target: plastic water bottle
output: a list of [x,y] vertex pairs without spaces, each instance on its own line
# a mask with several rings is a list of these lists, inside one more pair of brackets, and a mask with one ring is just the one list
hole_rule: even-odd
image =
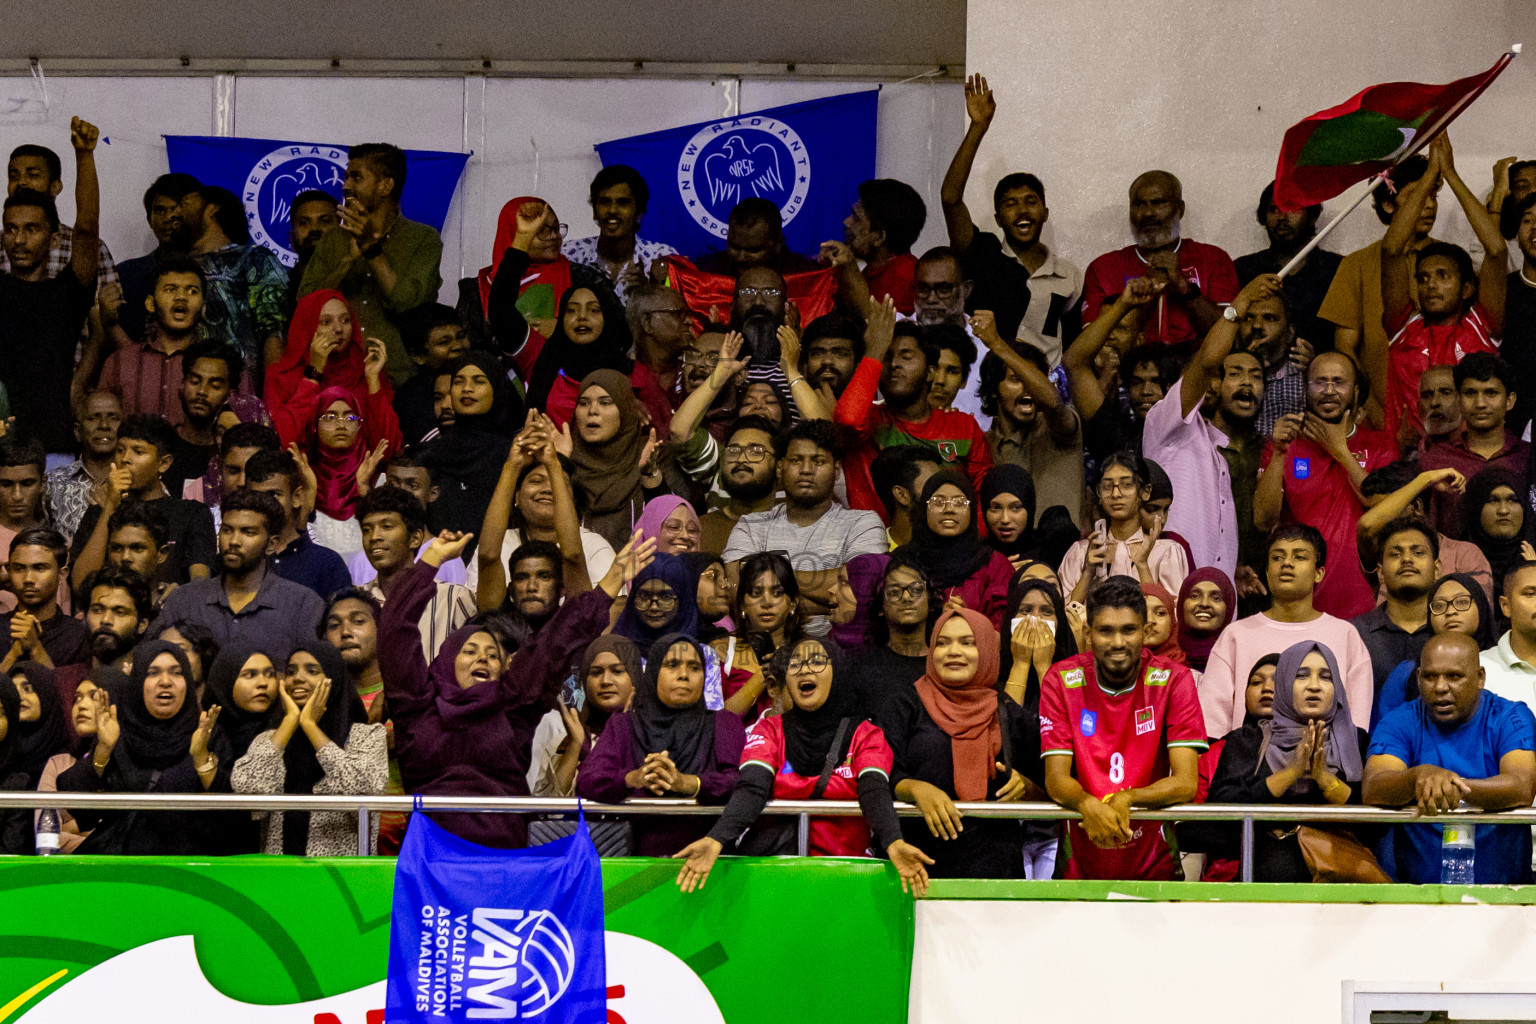
[[1442,825],[1442,850],[1441,883],[1452,885],[1473,885],[1475,880],[1475,825],[1456,822],[1448,822]]
[[37,854],[41,856],[50,856],[59,853],[59,842],[60,822],[57,810],[50,808],[44,808],[39,811],[35,833],[35,845]]

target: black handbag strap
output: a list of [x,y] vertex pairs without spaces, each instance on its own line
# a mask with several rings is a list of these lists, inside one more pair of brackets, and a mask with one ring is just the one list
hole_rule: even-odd
[[848,730],[851,718],[844,718],[840,722],[832,743],[827,755],[823,770],[809,798],[813,800],[821,799],[829,784],[832,774],[842,759],[841,754],[843,740]]

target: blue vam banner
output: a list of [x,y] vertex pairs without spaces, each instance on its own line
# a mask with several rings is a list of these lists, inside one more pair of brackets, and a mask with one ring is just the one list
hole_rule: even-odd
[[646,238],[669,243],[683,253],[696,256],[723,248],[729,212],[740,201],[753,196],[768,199],[780,208],[788,246],[799,253],[816,254],[822,241],[843,238],[842,222],[857,196],[857,185],[874,176],[878,89],[766,109],[737,116],[600,143],[595,147],[604,165],[625,164],[637,169],[650,187],[650,200],[641,231]]
[[603,1024],[610,1019],[606,1007],[605,920],[600,860],[582,815],[575,835],[522,850],[496,850],[459,838],[417,811],[412,815],[396,866],[384,1019],[389,1024],[468,1024],[472,1021],[537,1019],[540,1024]]
[[[311,189],[327,192],[340,200],[349,147],[341,145],[246,138],[166,135],[169,171],[190,174],[204,184],[224,187],[242,199],[254,242],[270,247],[287,267],[295,265],[298,256],[289,248],[289,219],[293,197]],[[469,154],[406,150],[407,172],[401,207],[403,216],[441,231]]]

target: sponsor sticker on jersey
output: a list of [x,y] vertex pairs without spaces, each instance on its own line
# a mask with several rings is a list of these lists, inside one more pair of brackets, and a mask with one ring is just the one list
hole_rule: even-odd
[[1171,674],[1171,670],[1167,669],[1149,668],[1145,681],[1147,686],[1166,686],[1170,680]]
[[1065,688],[1081,688],[1084,684],[1084,671],[1080,668],[1076,668],[1062,673],[1062,680]]
[[1309,478],[1310,474],[1310,458],[1293,458],[1293,474],[1296,479],[1301,480]]
[[1080,730],[1083,736],[1088,737],[1092,737],[1096,731],[1096,713],[1086,709],[1081,712],[1080,723]]
[[1135,731],[1138,736],[1152,732],[1155,728],[1154,708],[1149,706],[1135,711]]

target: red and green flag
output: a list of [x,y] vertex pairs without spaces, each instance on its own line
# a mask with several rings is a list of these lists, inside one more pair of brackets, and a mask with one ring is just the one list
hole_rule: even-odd
[[1371,177],[1419,150],[1485,90],[1519,51],[1514,49],[1506,53],[1487,71],[1443,85],[1400,82],[1373,85],[1341,104],[1305,118],[1285,132],[1275,179],[1274,201],[1280,209],[1297,210],[1334,197],[1358,181]]

